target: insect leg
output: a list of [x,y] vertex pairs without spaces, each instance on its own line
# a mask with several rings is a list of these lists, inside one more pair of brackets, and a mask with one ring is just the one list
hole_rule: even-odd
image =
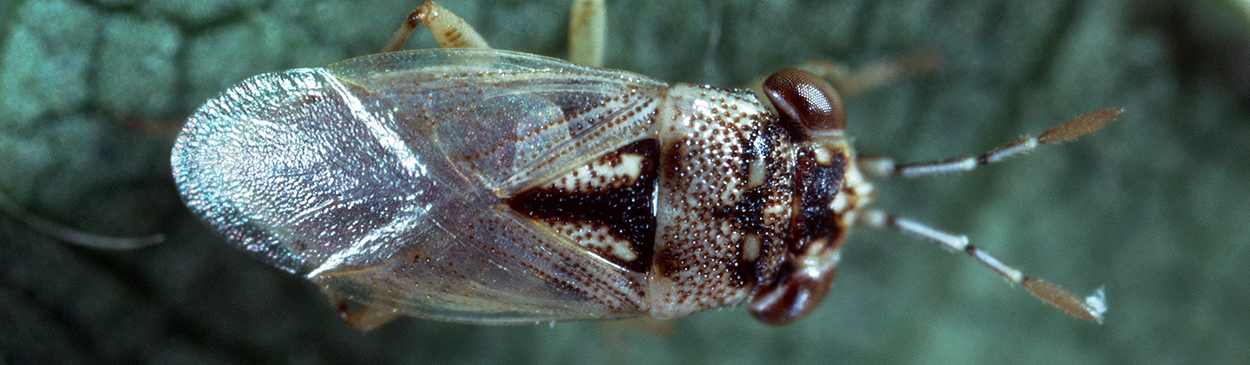
[[92,234],[80,231],[46,220],[28,212],[4,194],[0,194],[0,210],[18,220],[43,235],[77,245],[105,249],[136,249],[163,242],[165,237],[160,234],[144,237],[112,237]]
[[[853,70],[829,60],[818,60],[806,62],[792,68],[808,72],[828,81],[841,96],[849,97],[881,87],[906,78],[935,71],[940,65],[940,56],[935,52],[930,51],[903,57],[881,60],[865,65]],[[763,96],[761,86],[767,76],[755,80],[748,86],[759,96]]]
[[602,63],[605,39],[606,24],[605,5],[603,0],[575,0],[570,14],[569,51],[569,60],[574,63],[595,67],[601,67]]
[[860,156],[857,161],[862,171],[868,174],[877,176],[898,175],[909,178],[914,177],[969,171],[979,166],[999,162],[1009,158],[1029,152],[1041,144],[1052,144],[1070,140],[1101,129],[1119,117],[1124,110],[1117,108],[1108,108],[1086,114],[1051,128],[1037,137],[1028,136],[1006,144],[979,156],[967,156],[951,159],[897,164],[892,159],[878,156]]
[[447,9],[433,2],[426,2],[411,13],[383,48],[382,53],[399,51],[420,22],[429,28],[436,41],[444,48],[490,48],[486,42],[470,25]]
[[333,307],[338,311],[341,318],[346,324],[355,329],[362,332],[366,332],[381,326],[401,316],[400,313],[390,309],[380,308],[367,305],[362,305],[354,311],[349,308],[349,304],[346,298],[327,290],[326,293]]
[[859,224],[875,228],[889,227],[934,243],[951,252],[963,252],[977,261],[1013,283],[1021,285],[1037,298],[1075,317],[1101,324],[1106,310],[1105,297],[1102,287],[1083,299],[1057,285],[1024,274],[1019,270],[1007,264],[970,243],[967,236],[948,233],[906,218],[896,217],[875,209],[862,212],[857,221]]
[[894,82],[920,74],[930,73],[937,70],[940,64],[940,56],[935,52],[931,51],[902,57],[881,60],[860,66],[856,69],[852,70],[828,60],[809,61],[796,67],[802,70],[810,72],[829,81],[842,96],[852,96],[888,85]]

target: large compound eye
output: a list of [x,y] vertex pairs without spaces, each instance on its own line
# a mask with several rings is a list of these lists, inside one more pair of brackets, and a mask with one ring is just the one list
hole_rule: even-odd
[[832,86],[816,75],[796,69],[785,69],[771,75],[762,85],[767,96],[782,116],[812,135],[821,135],[842,132],[845,127],[845,110],[838,95]]
[[[824,271],[804,270],[800,272],[794,272],[789,276],[769,286],[757,288],[753,298],[749,305],[749,311],[757,320],[770,325],[784,325],[803,317],[819,306],[832,286],[835,275],[835,269],[831,267]],[[810,274],[819,274],[814,277]]]

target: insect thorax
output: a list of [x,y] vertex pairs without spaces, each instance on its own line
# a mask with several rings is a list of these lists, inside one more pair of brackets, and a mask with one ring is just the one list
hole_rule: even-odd
[[654,318],[673,318],[705,309],[743,302],[763,287],[775,288],[793,272],[805,269],[800,262],[815,241],[821,251],[835,250],[846,228],[829,208],[843,180],[848,160],[846,150],[814,152],[812,142],[788,129],[750,95],[702,86],[674,85],[661,104],[655,118],[655,137],[637,140],[546,184],[508,199],[508,204],[519,212],[543,222],[601,258],[647,277],[644,309]]

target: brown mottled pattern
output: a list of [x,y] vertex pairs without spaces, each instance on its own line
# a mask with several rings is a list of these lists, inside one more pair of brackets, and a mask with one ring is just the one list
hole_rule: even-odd
[[[669,318],[745,300],[756,280],[743,280],[754,275],[757,263],[743,260],[742,247],[747,233],[758,234],[762,247],[756,261],[766,267],[776,266],[781,238],[790,216],[788,198],[782,185],[788,185],[788,148],[777,148],[789,142],[781,135],[762,136],[760,131],[781,130],[766,128],[776,121],[749,96],[716,89],[687,85],[674,85],[661,112],[664,121],[673,118],[670,125],[660,127],[661,163],[658,190],[656,256],[648,293],[651,317]],[[770,183],[749,190],[747,181],[750,158],[765,158],[775,162],[769,167]],[[757,152],[766,152],[768,156],[757,156]]]

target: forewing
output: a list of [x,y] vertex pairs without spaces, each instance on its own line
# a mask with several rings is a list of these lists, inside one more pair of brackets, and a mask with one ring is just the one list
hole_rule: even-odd
[[[514,211],[506,202],[515,194],[547,183],[622,147],[653,136],[652,120],[665,84],[629,73],[586,68],[538,56],[496,51],[438,50],[375,55],[345,61],[326,68],[348,94],[341,110],[369,104],[371,117],[337,122],[342,130],[359,130],[358,120],[376,119],[388,121],[367,140],[385,142],[380,136],[393,129],[405,148],[381,145],[370,147],[412,156],[394,159],[393,166],[360,170],[415,171],[406,175],[387,173],[402,180],[370,179],[390,194],[414,194],[387,200],[392,211],[423,213],[391,216],[387,224],[360,236],[350,249],[333,251],[309,277],[330,290],[364,302],[418,316],[477,323],[505,323],[632,316],[642,314],[645,273],[629,270],[594,254],[548,224]],[[320,223],[327,231],[352,224],[351,218],[317,215],[343,221]],[[354,146],[335,152],[347,155],[360,152]],[[409,186],[432,186],[415,192]]]
[[597,157],[633,142],[653,135],[654,115],[667,84],[646,77],[626,72],[585,67],[545,57],[504,51],[462,49],[458,50],[430,50],[383,54],[357,58],[332,65],[328,68],[342,79],[390,98],[397,109],[396,114],[419,129],[426,130],[463,174],[504,196],[542,184],[592,161]]
[[[302,273],[329,290],[373,305],[419,316],[478,323],[511,323],[563,319],[620,317],[639,314],[645,277],[597,257],[545,225],[518,214],[506,204],[501,187],[520,176],[538,176],[583,159],[576,151],[599,151],[629,138],[626,131],[642,134],[643,128],[615,130],[592,124],[585,128],[616,136],[593,138],[594,143],[572,143],[571,123],[545,129],[543,123],[563,123],[533,116],[523,105],[550,109],[548,104],[569,105],[563,92],[532,93],[499,91],[500,97],[478,100],[494,113],[508,114],[494,121],[471,112],[428,114],[436,118],[416,125],[411,114],[421,92],[427,95],[428,110],[460,99],[439,97],[438,90],[370,88],[347,82],[325,69],[300,69],[254,77],[221,93],[194,114],[175,144],[172,163],[178,185],[191,210],[237,245],[286,270]],[[522,144],[499,147],[490,154],[475,154],[473,146],[491,138]],[[335,68],[380,74],[382,80],[403,81],[384,71],[358,64]],[[503,152],[517,154],[531,148],[547,151],[525,156],[502,156]],[[563,149],[562,158],[544,158],[555,146]],[[406,75],[419,79],[426,77],[415,71]],[[564,138],[551,131],[564,130]]]

